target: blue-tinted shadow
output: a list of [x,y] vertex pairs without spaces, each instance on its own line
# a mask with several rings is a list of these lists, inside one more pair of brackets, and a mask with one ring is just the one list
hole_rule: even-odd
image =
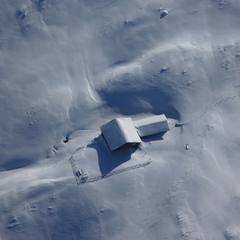
[[138,148],[130,146],[132,147],[127,146],[113,152],[111,152],[106,143],[102,135],[100,135],[92,141],[92,143],[87,146],[95,149],[98,155],[98,160],[99,168],[101,172],[102,176],[104,176],[109,173],[117,167],[131,159],[131,154]]

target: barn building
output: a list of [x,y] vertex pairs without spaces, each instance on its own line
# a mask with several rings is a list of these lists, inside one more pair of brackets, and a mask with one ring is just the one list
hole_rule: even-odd
[[166,132],[170,129],[169,126],[168,120],[164,114],[160,114],[162,115],[155,115],[148,117],[147,117],[134,121],[135,126],[140,137],[145,137],[157,134],[164,132]]
[[127,145],[135,145],[141,143],[141,140],[137,132],[133,122],[131,118],[116,118],[101,127],[102,134],[108,145],[111,151],[117,150],[117,149]]
[[128,145],[137,145],[141,143],[141,138],[147,137],[153,135],[168,131],[170,129],[169,126],[168,120],[164,114],[160,115],[156,115],[140,119],[133,121],[132,118],[128,117],[117,118],[107,123],[101,127],[102,134],[110,150],[114,151],[124,146]]

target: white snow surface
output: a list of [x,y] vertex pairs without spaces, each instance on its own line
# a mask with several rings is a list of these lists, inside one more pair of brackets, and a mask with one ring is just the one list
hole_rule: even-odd
[[[240,239],[240,162],[239,158],[240,140],[240,0],[96,0],[0,0],[0,154],[0,240],[74,240],[78,239],[103,240],[135,239],[140,240],[231,240]],[[163,113],[181,124],[162,136],[148,138],[136,152],[119,152],[112,156],[105,152],[99,134],[100,126],[113,118]],[[150,158],[152,162],[148,166],[125,172],[95,182],[77,185],[69,159],[83,149],[87,149],[83,153],[84,169],[91,172],[93,166],[110,173],[124,164],[132,165],[134,161]],[[166,9],[169,14],[160,20],[160,9]]]

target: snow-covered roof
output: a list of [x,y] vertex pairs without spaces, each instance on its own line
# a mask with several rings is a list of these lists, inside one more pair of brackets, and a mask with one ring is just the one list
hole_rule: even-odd
[[156,134],[163,132],[165,132],[169,130],[169,126],[168,121],[165,115],[163,114],[159,115],[156,115],[137,120],[134,121],[135,127],[137,128],[138,134],[141,136],[139,137],[144,137]]
[[104,137],[111,151],[113,151],[127,144],[137,144],[141,142],[141,140],[138,134],[133,122],[131,118],[116,118],[101,127],[101,130]]

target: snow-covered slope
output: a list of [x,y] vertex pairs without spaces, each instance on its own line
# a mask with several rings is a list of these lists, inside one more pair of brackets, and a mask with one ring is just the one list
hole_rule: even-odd
[[[240,108],[240,29],[240,2],[236,0],[204,0],[200,1],[186,0],[97,0],[1,0],[0,25],[0,189],[0,239],[7,240],[79,239],[104,240],[136,239],[233,240],[240,239],[240,190],[239,186]],[[124,150],[110,156],[99,134],[100,125],[119,115],[138,117],[142,115],[164,113],[170,118],[181,123],[164,135],[148,138],[136,152]],[[74,177],[71,156],[91,174],[106,174],[110,177],[89,183],[77,185]],[[135,164],[141,164],[150,159],[151,163],[144,167],[134,168]],[[160,19],[162,9],[167,9],[170,14]]]

